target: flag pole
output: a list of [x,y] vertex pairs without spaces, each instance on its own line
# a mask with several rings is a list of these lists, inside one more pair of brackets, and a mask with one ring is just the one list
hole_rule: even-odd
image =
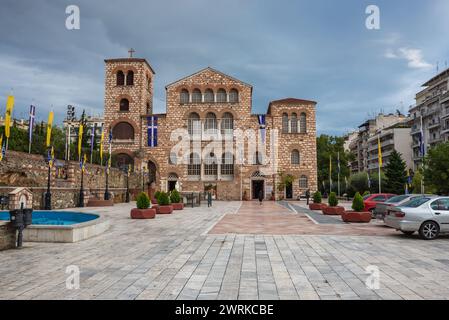
[[338,195],[340,198],[340,162],[339,151],[338,153],[338,189],[337,193],[338,191]]

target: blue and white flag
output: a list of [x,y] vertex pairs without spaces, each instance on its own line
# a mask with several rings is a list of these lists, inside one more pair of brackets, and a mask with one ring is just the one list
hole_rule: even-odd
[[92,157],[94,144],[95,136],[96,124],[94,124],[94,125],[91,129],[91,138],[90,153],[92,159]]
[[423,157],[425,156],[425,148],[424,137],[423,124],[422,115],[421,118],[421,125],[419,137],[419,144],[420,156]]
[[35,111],[36,107],[34,105],[30,105],[29,120],[29,141],[30,145],[32,141],[33,130],[35,119]]
[[148,142],[148,146],[151,147],[157,147],[157,135],[158,123],[157,125],[158,117],[156,116],[149,116],[151,117],[147,117],[147,126]]
[[260,132],[261,138],[262,143],[265,143],[266,129],[266,119],[265,115],[261,114],[262,115],[258,115],[258,120]]

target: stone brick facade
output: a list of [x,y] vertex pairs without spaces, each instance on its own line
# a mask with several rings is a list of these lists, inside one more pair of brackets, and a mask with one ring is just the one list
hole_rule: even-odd
[[3,250],[10,249],[15,247],[16,235],[16,230],[12,227],[10,222],[8,221],[0,221],[0,251]]
[[[125,58],[106,60],[105,111],[105,128],[111,128],[115,135],[114,127],[120,122],[129,122],[129,130],[134,130],[134,139],[126,141],[113,137],[113,153],[127,155],[129,163],[133,163],[137,172],[144,170],[153,178],[156,188],[163,190],[173,189],[177,181],[182,192],[194,191],[201,192],[212,186],[217,199],[226,200],[250,199],[255,197],[259,189],[264,190],[266,199],[291,197],[296,198],[309,188],[313,193],[317,188],[315,102],[311,101],[291,98],[271,102],[265,115],[266,137],[260,148],[255,147],[257,139],[261,140],[259,120],[259,115],[252,114],[252,86],[211,68],[206,68],[166,86],[166,114],[152,115],[153,81],[154,72],[145,59]],[[149,116],[158,116],[158,147],[148,147],[147,120]],[[187,144],[191,151],[177,152],[174,161],[169,161],[170,155],[183,137],[198,130],[198,140]],[[117,85],[117,71],[125,71],[130,68],[134,70],[134,84],[126,86]],[[189,165],[190,155],[195,145],[200,146],[201,164],[198,174],[192,174],[193,170]],[[234,143],[232,150],[234,165],[222,166],[222,155],[229,150],[224,147],[229,142]],[[293,187],[277,190],[282,176],[290,175],[294,177]],[[243,165],[239,161],[240,157],[234,145],[242,140],[245,152]],[[129,112],[120,111],[119,100],[126,96],[130,103]],[[255,149],[270,163],[256,164],[253,158]],[[215,170],[206,164],[208,155],[218,163]],[[299,161],[292,162],[292,152],[299,152]],[[219,138],[216,147],[209,149],[212,139]],[[277,152],[272,154],[272,145],[276,144]],[[257,136],[246,136],[251,129]],[[271,140],[277,130],[277,141]],[[176,135],[171,135],[178,130],[182,131]],[[151,86],[147,82],[150,77]]]

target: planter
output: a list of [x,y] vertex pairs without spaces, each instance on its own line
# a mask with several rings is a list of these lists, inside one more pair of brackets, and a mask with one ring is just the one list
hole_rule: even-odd
[[154,219],[156,214],[156,210],[152,208],[145,209],[141,209],[135,208],[133,210],[132,208],[130,215],[132,220],[133,219]]
[[328,215],[340,215],[345,211],[344,207],[338,206],[333,207],[329,206],[322,208],[322,210],[323,214]]
[[172,203],[173,209],[174,210],[183,210],[184,208],[184,204],[182,203]]
[[151,208],[155,210],[157,215],[158,213],[159,215],[159,205],[157,204],[152,204]]
[[344,211],[341,215],[343,221],[346,222],[352,222],[369,223],[371,220],[372,216],[370,212],[364,212],[348,211]]
[[173,206],[171,205],[159,205],[159,209],[158,214],[171,214],[173,211]]
[[327,205],[322,203],[310,203],[309,205],[309,209],[312,210],[321,210],[326,207],[327,207]]

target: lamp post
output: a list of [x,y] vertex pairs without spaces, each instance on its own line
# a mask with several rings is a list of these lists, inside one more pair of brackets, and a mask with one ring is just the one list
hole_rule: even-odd
[[51,161],[50,151],[48,151],[49,156],[47,158],[48,169],[47,184],[47,190],[45,194],[44,205],[44,209],[47,210],[52,210],[51,203]]
[[129,203],[130,201],[129,183],[129,178],[130,168],[131,168],[129,164],[125,166],[124,165],[123,170],[126,174],[126,190],[125,199],[125,203]]
[[109,187],[109,183],[108,179],[109,175],[109,164],[107,164],[106,169],[106,183],[104,196],[104,200],[110,200]]
[[84,170],[84,164],[85,163],[81,162],[81,182],[79,198],[79,207],[84,207],[84,190],[83,186]]

